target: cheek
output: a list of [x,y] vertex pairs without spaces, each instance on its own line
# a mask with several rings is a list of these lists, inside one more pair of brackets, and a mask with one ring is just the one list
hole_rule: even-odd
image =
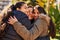
[[34,18],[38,18],[38,14],[35,14]]
[[22,11],[26,12],[27,10],[23,8],[22,7]]
[[35,15],[36,16],[38,16],[37,12]]
[[27,11],[27,9],[23,8],[24,11]]

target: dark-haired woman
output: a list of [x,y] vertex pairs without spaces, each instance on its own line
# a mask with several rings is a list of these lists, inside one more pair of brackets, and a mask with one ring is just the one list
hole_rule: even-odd
[[[52,19],[50,19],[49,25],[47,31],[49,31],[48,35],[45,37],[39,37],[36,39],[41,40],[46,40],[44,39],[49,40],[51,35],[52,38],[55,38],[56,35],[56,31],[54,23],[53,24]],[[41,7],[37,7],[38,12],[41,14],[46,16],[47,14],[45,10],[43,10],[45,9]],[[45,29],[45,31],[46,31],[46,30]]]
[[[13,12],[8,12],[13,14],[12,16],[11,14],[12,18],[14,14],[15,18],[16,17],[19,22],[21,22],[21,24],[25,26],[28,30],[33,26],[28,18],[26,11],[27,13],[27,8],[28,8],[26,3],[22,2],[17,2],[16,4],[11,7],[12,11]],[[4,18],[3,20],[5,24],[6,22],[6,27],[4,31],[5,31],[5,34],[3,38],[1,39],[6,40],[24,40],[16,31],[13,26],[14,25],[10,25],[12,24],[7,23],[10,16],[6,18],[7,19]]]
[[[55,26],[52,20],[53,19],[50,19],[49,28],[49,36],[52,36],[50,37],[55,38],[56,34],[56,31]],[[47,15],[47,14],[44,9],[45,8],[39,7],[38,8],[39,13],[43,13],[43,14]],[[50,17],[49,14],[48,16]]]

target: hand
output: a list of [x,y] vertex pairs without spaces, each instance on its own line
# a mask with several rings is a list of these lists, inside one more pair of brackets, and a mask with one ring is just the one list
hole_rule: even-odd
[[10,21],[8,23],[13,25],[14,23],[18,21],[15,16],[14,17],[10,17],[8,21]]
[[5,29],[6,25],[6,23],[4,23],[0,26],[0,30],[4,31],[3,30]]

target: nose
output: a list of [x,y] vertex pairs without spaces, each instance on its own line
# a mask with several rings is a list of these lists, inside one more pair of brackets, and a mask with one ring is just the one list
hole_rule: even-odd
[[35,15],[36,16],[38,16],[37,12]]

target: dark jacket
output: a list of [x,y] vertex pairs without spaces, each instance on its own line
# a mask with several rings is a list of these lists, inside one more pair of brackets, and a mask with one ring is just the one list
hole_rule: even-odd
[[[7,25],[5,29],[5,34],[3,38],[3,40],[23,40],[23,38],[17,34],[17,33],[12,25],[8,24]],[[22,25],[24,25],[28,30],[32,27],[31,24],[31,23],[28,18],[27,15],[20,11],[15,10],[14,12],[13,10],[14,15]]]

